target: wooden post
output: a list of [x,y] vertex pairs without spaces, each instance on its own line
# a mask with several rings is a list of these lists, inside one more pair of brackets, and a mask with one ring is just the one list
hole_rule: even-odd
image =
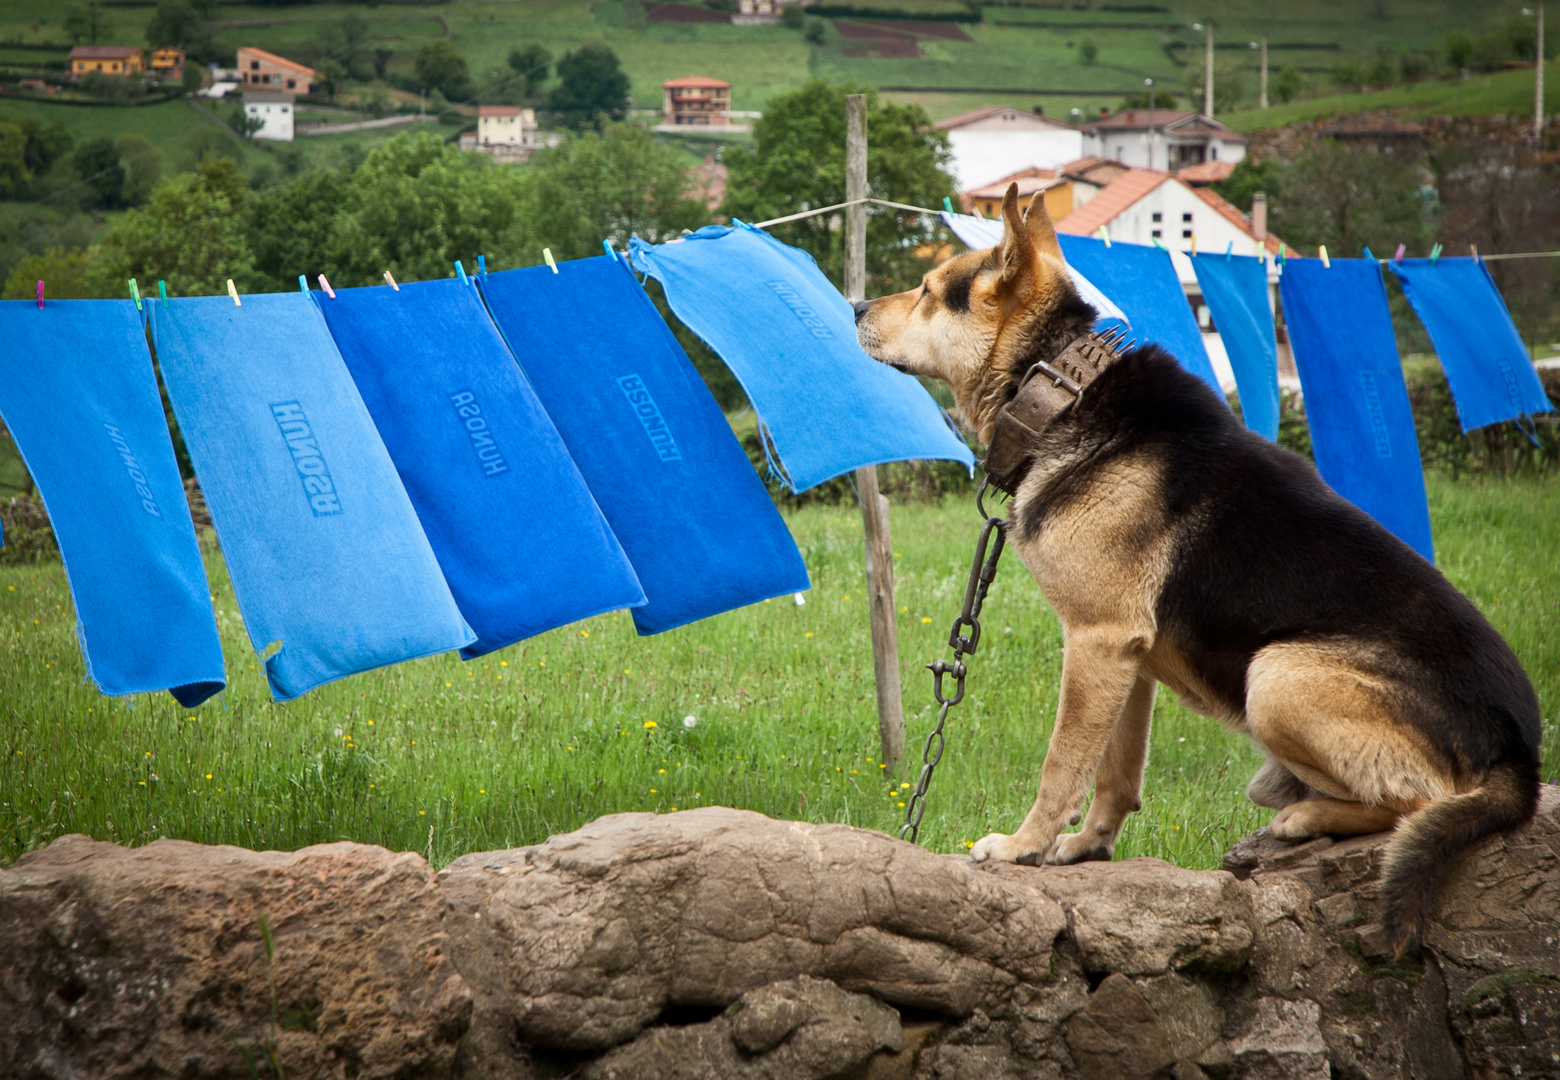
[[1535,104],[1533,138],[1539,141],[1543,136],[1544,116],[1544,6],[1541,0],[1536,5]]
[[1264,110],[1269,108],[1268,91],[1268,44],[1266,30],[1261,36],[1260,79],[1259,108]]
[[1206,23],[1205,74],[1204,115],[1210,118],[1214,117],[1214,51],[1213,24],[1210,18]]
[[[882,762],[892,769],[903,759],[905,734],[894,603],[893,572],[888,500],[880,494],[875,465],[856,469],[856,485],[862,508],[865,538],[865,569],[867,581]],[[846,201],[867,197],[866,96],[857,94],[846,96]],[[866,206],[860,204],[847,207],[845,221],[845,297],[852,302],[865,300],[865,248]]]

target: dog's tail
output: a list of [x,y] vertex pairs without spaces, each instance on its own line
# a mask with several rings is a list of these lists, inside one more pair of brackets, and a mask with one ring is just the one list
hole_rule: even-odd
[[1402,820],[1388,846],[1386,853],[1384,930],[1396,957],[1415,951],[1423,941],[1432,895],[1449,860],[1465,846],[1487,835],[1522,824],[1536,814],[1540,790],[1537,764],[1506,763],[1493,765],[1482,786],[1466,793],[1439,799]]

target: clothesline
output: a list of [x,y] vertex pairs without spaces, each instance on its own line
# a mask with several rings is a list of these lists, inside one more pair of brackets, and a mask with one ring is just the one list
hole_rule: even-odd
[[[820,215],[863,204],[871,204],[915,212],[936,215],[940,211],[897,202],[872,198],[862,198],[813,209],[782,217],[752,224],[753,228],[760,229]],[[1548,257],[1560,257],[1560,250],[1550,251],[1476,255],[1484,261],[1497,260]],[[1382,265],[1390,264],[1394,259],[1378,257],[1377,262]]]

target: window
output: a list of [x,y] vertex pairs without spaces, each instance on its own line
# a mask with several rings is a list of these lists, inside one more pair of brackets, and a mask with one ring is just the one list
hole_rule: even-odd
[[1182,213],[1182,221],[1186,223],[1190,223],[1193,219],[1193,215],[1189,212]]
[[1212,160],[1218,160],[1218,150],[1217,145],[1212,145],[1209,150],[1210,158]]
[[286,84],[288,89],[291,90],[296,88],[296,80],[288,79]]
[[1181,234],[1183,239],[1189,239],[1193,236],[1193,232],[1189,229],[1184,229]]
[[1153,229],[1151,235],[1154,238],[1160,238],[1162,235],[1162,230],[1158,229]]
[[260,67],[259,61],[254,61],[252,60],[250,65],[251,71],[258,71]]
[[[1163,216],[1161,212],[1154,212],[1152,215],[1152,221],[1155,223],[1161,223]],[[1157,231],[1154,235],[1158,235]]]

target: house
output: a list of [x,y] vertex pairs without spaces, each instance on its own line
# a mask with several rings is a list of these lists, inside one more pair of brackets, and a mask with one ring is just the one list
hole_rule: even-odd
[[[1233,372],[1200,290],[1190,255],[1215,256],[1227,251],[1242,255],[1278,255],[1281,242],[1267,231],[1265,197],[1255,200],[1252,215],[1245,214],[1209,187],[1196,187],[1165,171],[1131,168],[1071,214],[1056,222],[1057,232],[1075,235],[1098,236],[1103,226],[1110,241],[1162,246],[1170,251],[1172,263],[1204,334],[1204,343],[1223,386],[1233,387]],[[1280,376],[1291,377],[1295,373],[1286,335],[1281,324],[1278,329]],[[1277,268],[1270,262],[1268,277],[1271,303],[1276,304]]]
[[731,24],[741,26],[778,25],[781,21],[782,10],[787,0],[738,0],[738,9],[731,17]]
[[1424,148],[1424,129],[1421,124],[1382,114],[1364,114],[1332,118],[1319,129],[1320,136],[1338,141],[1353,148],[1388,155],[1396,153],[1415,153]]
[[237,74],[240,82],[246,87],[263,86],[276,90],[297,94],[307,94],[311,92],[312,82],[316,75],[315,70],[263,50],[251,47],[242,47],[237,50]]
[[1031,168],[1054,168],[1084,155],[1082,132],[1072,125],[1013,107],[990,106],[948,118],[936,123],[937,128],[947,132],[952,153],[952,172],[960,190],[967,190]]
[[463,132],[460,137],[460,149],[485,153],[502,163],[524,163],[542,144],[534,109],[513,105],[485,105],[479,107],[477,132]]
[[1083,153],[1117,160],[1135,168],[1166,169],[1171,172],[1209,161],[1239,162],[1245,155],[1247,137],[1212,118],[1186,110],[1131,109],[1107,116],[1083,128]]
[[184,50],[171,46],[165,46],[152,51],[150,57],[150,69],[154,76],[162,80],[181,81],[186,55]]
[[1021,204],[1026,205],[1036,191],[1045,191],[1045,208],[1055,222],[1077,210],[1128,170],[1126,165],[1097,158],[1079,158],[1055,169],[1032,168],[1020,171],[990,184],[964,192],[960,195],[966,213],[980,213],[988,217],[1000,216],[1002,201],[1009,183],[1016,183]]
[[72,74],[78,77],[91,73],[119,76],[126,76],[143,71],[145,66],[143,49],[133,47],[88,45],[74,47],[68,55]]
[[243,108],[246,120],[259,121],[259,126],[252,130],[252,138],[290,142],[294,140],[295,106],[295,95],[282,91],[259,89],[245,90],[242,96]]
[[663,126],[712,126],[729,124],[731,83],[702,76],[689,76],[663,82]]

